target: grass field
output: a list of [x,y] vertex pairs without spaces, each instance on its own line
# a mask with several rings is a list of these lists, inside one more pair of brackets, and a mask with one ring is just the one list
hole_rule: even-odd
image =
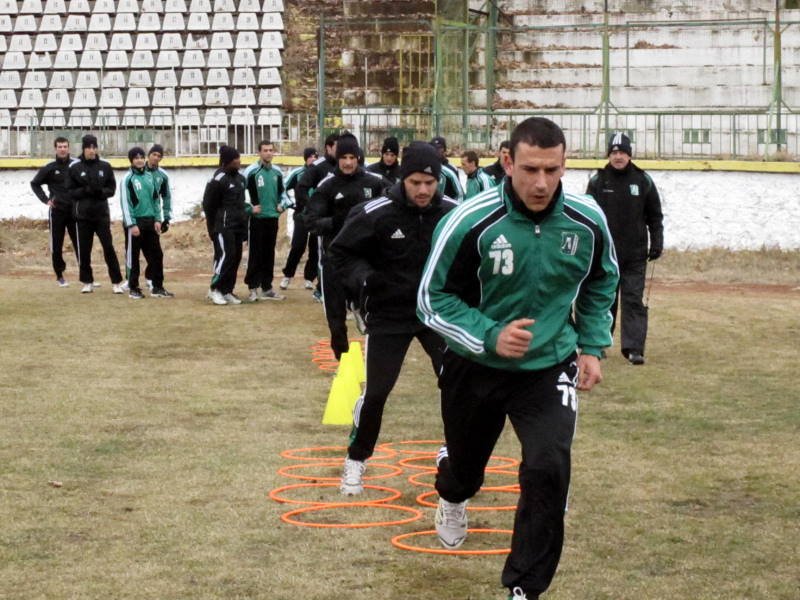
[[[215,308],[202,301],[208,280],[202,269],[209,259],[198,223],[177,227],[167,245],[168,285],[176,299],[135,301],[112,295],[108,281],[91,296],[56,287],[50,275],[41,228],[0,225],[0,520],[0,598],[180,598],[493,600],[505,597],[498,581],[504,557],[450,557],[407,552],[390,546],[392,535],[432,528],[433,509],[424,509],[424,519],[409,525],[368,529],[313,529],[281,523],[280,515],[293,507],[268,500],[270,489],[296,482],[276,472],[293,461],[278,456],[285,449],[346,444],[347,427],[320,425],[331,377],[311,364],[311,346],[326,335],[320,308],[304,290],[289,289],[287,302]],[[582,396],[564,555],[548,599],[797,599],[800,588],[800,448],[796,349],[800,330],[799,254],[770,252],[737,254],[713,252],[665,255],[652,289],[648,365],[631,368],[612,348],[601,387]],[[426,356],[415,346],[387,408],[381,442],[440,438],[436,387]],[[374,508],[349,508],[314,517],[321,520],[362,521],[396,517]],[[471,526],[510,528],[513,512],[472,513]],[[411,507],[422,488],[413,487],[404,476],[374,482],[402,490],[401,504]],[[475,549],[502,546],[508,538],[476,536],[467,543]],[[336,491],[323,489],[289,494],[297,498],[338,500]],[[506,430],[496,454],[517,457],[517,442]],[[480,494],[475,503],[506,504],[510,494]],[[318,476],[337,476],[337,466],[308,469]]]

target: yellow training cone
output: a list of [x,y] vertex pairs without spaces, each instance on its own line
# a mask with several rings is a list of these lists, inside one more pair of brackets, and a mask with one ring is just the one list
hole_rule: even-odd
[[358,380],[357,366],[354,361],[354,356],[348,356],[352,350],[352,343],[350,352],[343,354],[336,374],[332,383],[322,421],[323,424],[332,425],[352,425],[353,409],[361,393],[361,386]]
[[345,374],[354,378],[360,383],[364,383],[366,380],[365,365],[360,342],[355,341],[350,343],[348,352],[342,355],[342,361],[345,365]]

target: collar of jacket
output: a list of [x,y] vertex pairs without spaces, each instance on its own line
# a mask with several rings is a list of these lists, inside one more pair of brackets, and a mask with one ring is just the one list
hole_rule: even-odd
[[80,161],[86,163],[93,164],[99,162],[100,158],[98,154],[94,159],[87,159],[83,153],[81,153],[80,157]]
[[629,161],[625,168],[621,169],[617,169],[610,164],[609,162],[606,166],[606,171],[613,176],[623,177],[629,174],[634,171],[640,169],[632,162],[634,161]]
[[144,167],[140,169],[135,167],[132,165],[130,168],[132,173],[138,174],[140,175],[145,173],[147,169]]
[[510,213],[512,217],[517,215],[532,221],[537,224],[542,223],[546,218],[552,214],[560,214],[563,210],[564,195],[562,182],[560,182],[554,194],[553,198],[546,208],[541,211],[535,212],[530,210],[515,193],[512,186],[512,177],[506,176],[503,188],[504,201],[512,209]]
[[68,165],[72,162],[72,158],[69,154],[63,159],[61,159],[57,157],[55,158],[55,162],[62,165]]
[[346,174],[341,171],[338,164],[334,170],[334,175],[337,177],[347,179],[347,180],[354,179],[358,176],[364,173],[364,168],[359,165],[354,172],[350,174]]
[[391,186],[386,192],[386,196],[396,204],[409,211],[415,213],[425,213],[437,206],[441,203],[442,195],[437,191],[434,195],[430,204],[424,208],[419,207],[407,199],[403,182],[401,181]]

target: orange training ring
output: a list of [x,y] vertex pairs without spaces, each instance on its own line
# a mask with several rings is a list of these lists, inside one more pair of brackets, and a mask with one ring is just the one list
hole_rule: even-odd
[[[371,503],[351,503],[347,504],[337,503],[332,503],[319,506],[308,506],[293,510],[281,515],[281,520],[286,523],[300,526],[322,528],[364,528],[388,526],[402,525],[414,522],[422,518],[424,514],[420,510],[399,505]],[[297,515],[344,507],[360,507],[379,508],[409,513],[413,516],[404,519],[389,521],[365,522],[348,524],[342,523],[320,523],[299,521],[292,518]]]
[[[403,543],[403,540],[413,537],[427,535],[436,535],[436,530],[427,530],[425,531],[415,532],[398,535],[392,538],[391,542],[395,547],[406,550],[425,553],[451,555],[501,555],[510,553],[510,549],[478,550],[449,550],[442,548],[426,548]],[[512,534],[512,530],[500,529],[468,529],[468,534],[483,533],[495,533]]]

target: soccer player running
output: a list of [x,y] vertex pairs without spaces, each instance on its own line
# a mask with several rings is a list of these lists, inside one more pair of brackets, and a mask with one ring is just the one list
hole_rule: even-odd
[[249,289],[249,301],[254,302],[261,300],[284,300],[285,296],[278,293],[272,288],[275,254],[280,215],[285,209],[289,201],[284,188],[282,171],[271,163],[275,153],[274,145],[270,141],[262,140],[259,144],[259,160],[248,167],[244,172],[251,204],[260,207],[260,211],[250,218],[248,242],[249,250],[245,283]]
[[504,183],[459,206],[438,226],[418,294],[419,319],[446,338],[447,347],[439,380],[446,445],[439,458],[436,485],[440,498],[434,524],[444,548],[459,548],[468,535],[466,503],[482,486],[486,464],[508,417],[523,448],[519,473],[520,494],[509,555],[501,579],[514,598],[535,599],[548,588],[556,570],[563,544],[564,518],[570,475],[570,450],[577,417],[577,389],[589,391],[603,379],[599,359],[604,348],[610,345],[611,306],[619,277],[613,245],[602,211],[590,197],[564,193],[561,182],[565,167],[565,140],[562,130],[550,120],[534,117],[521,122],[513,131]]
[[81,293],[91,293],[98,284],[95,285],[91,263],[91,256],[94,234],[100,240],[112,287],[113,294],[123,294],[122,279],[118,258],[113,247],[108,199],[115,195],[116,183],[111,165],[99,158],[97,138],[88,133],[82,139],[82,152],[78,159],[70,165],[67,178],[67,190],[73,202],[73,213],[75,217],[78,243],[78,254],[80,269]]
[[388,137],[384,139],[381,151],[381,159],[365,168],[371,172],[380,174],[393,184],[400,181],[400,164],[398,159],[400,154],[399,143],[396,137]]
[[493,179],[485,173],[483,169],[479,166],[479,157],[475,151],[465,151],[461,157],[461,166],[467,177],[465,199],[471,198],[495,185]]
[[439,189],[443,194],[460,202],[464,199],[464,192],[461,185],[457,169],[450,163],[447,157],[447,143],[445,138],[441,136],[437,136],[432,139],[430,143],[436,150],[442,163],[442,168],[439,180]]
[[[31,188],[39,200],[48,207],[50,242],[53,269],[60,287],[66,287],[70,284],[63,277],[66,266],[63,256],[63,247],[65,230],[68,234],[77,257],[78,245],[76,235],[72,201],[66,189],[66,178],[69,166],[78,159],[71,158],[69,142],[65,137],[58,137],[54,140],[55,154],[55,159],[38,170],[31,183]],[[42,185],[48,185],[48,194],[44,192]]]
[[388,189],[385,196],[355,207],[328,250],[333,272],[346,288],[348,296],[357,299],[366,327],[365,351],[366,367],[366,387],[354,410],[354,422],[340,488],[344,495],[362,494],[366,461],[373,453],[379,434],[384,406],[396,382],[410,343],[416,338],[429,356],[435,375],[439,372],[444,343],[441,337],[420,322],[416,315],[416,295],[435,226],[446,213],[457,205],[455,201],[437,193],[440,162],[433,148],[427,142],[412,142],[404,151],[399,182]]
[[[303,254],[308,250],[308,254],[303,272],[305,289],[312,290],[314,286],[313,281],[317,278],[318,268],[318,245],[315,239],[310,239],[309,233],[305,225],[303,215],[305,204],[300,201],[296,192],[294,193],[293,228],[290,250],[282,271],[283,277],[279,285],[281,289],[285,290],[289,288]],[[286,176],[285,185],[287,193],[295,188],[303,174],[318,158],[316,148],[308,147],[303,151],[304,165],[293,170]]]

